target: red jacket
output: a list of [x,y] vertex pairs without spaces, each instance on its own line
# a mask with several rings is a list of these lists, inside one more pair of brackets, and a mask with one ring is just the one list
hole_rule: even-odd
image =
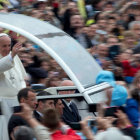
[[71,129],[68,129],[67,133],[65,134],[64,134],[59,130],[55,132],[51,135],[52,139],[53,140],[81,140],[81,137],[78,135],[77,135],[75,131]]
[[129,76],[134,77],[136,73],[140,70],[140,67],[136,67],[136,68],[130,65],[130,62],[127,60],[123,60],[122,63],[123,68],[123,72],[124,76]]
[[58,8],[59,7],[59,3],[57,2],[55,2],[51,5],[55,8]]

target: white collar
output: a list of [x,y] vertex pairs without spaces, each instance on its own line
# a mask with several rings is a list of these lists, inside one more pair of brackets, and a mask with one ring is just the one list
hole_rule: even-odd
[[43,114],[40,112],[36,110],[37,113],[42,117],[43,117]]

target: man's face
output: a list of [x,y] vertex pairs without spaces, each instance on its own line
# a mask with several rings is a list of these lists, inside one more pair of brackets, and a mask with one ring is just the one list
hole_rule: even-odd
[[[74,83],[73,82],[69,80],[66,80],[62,82],[60,86],[74,86]],[[59,91],[59,94],[74,94],[75,92],[75,90],[69,90],[65,91]],[[71,100],[71,98],[64,99],[68,102],[72,101]]]
[[90,30],[93,34],[94,36],[96,33],[96,29],[97,31],[98,27],[96,24],[94,24],[90,26]]
[[107,4],[104,8],[103,10],[106,11],[112,11],[113,9],[113,8],[112,4]]
[[29,90],[28,95],[27,99],[26,99],[23,101],[31,107],[31,109],[35,110],[33,109],[35,109],[37,104],[36,95],[34,92],[30,91]]
[[84,22],[81,16],[79,15],[73,15],[70,20],[71,27],[76,28],[83,27],[84,23]]
[[3,57],[8,55],[10,51],[11,47],[11,39],[7,36],[2,36],[4,37],[0,37],[0,53]]
[[106,24],[107,24],[106,20],[102,19],[98,20],[98,25],[101,30],[104,30],[106,28]]
[[140,24],[135,24],[132,30],[134,33],[134,35],[135,33],[138,40],[140,37]]
[[[75,90],[70,90],[66,91],[60,91],[59,94],[74,94],[75,92]],[[69,102],[73,99],[69,98],[64,99],[68,102]]]
[[57,111],[60,113],[61,116],[63,114],[63,110],[64,106],[61,100],[59,99],[55,106]]
[[108,54],[108,47],[106,45],[102,44],[98,46],[98,55],[101,57],[106,57]]
[[45,104],[44,102],[43,105],[43,109],[53,108],[54,109],[55,108],[54,104],[54,100],[46,100]]
[[107,41],[109,47],[114,45],[118,45],[118,40],[115,38],[109,38]]
[[68,5],[68,9],[71,10],[72,13],[75,9],[76,7],[76,4],[73,2],[69,2]]

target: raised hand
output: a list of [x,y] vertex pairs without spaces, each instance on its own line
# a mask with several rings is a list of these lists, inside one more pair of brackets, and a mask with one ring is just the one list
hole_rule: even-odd
[[18,55],[18,53],[22,47],[22,44],[20,42],[16,43],[13,47],[12,52],[12,58],[14,58],[17,53]]

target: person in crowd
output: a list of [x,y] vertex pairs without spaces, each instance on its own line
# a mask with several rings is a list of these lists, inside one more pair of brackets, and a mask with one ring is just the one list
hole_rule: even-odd
[[53,12],[52,11],[48,11],[45,15],[44,13],[44,21],[46,21],[51,24],[61,29],[62,28],[59,20],[55,17]]
[[[78,0],[37,0],[19,0],[17,7],[13,2],[18,0],[9,0],[11,5],[6,4],[4,0],[0,4],[0,11],[3,12],[21,13],[30,16],[49,22],[49,23],[61,28],[76,40],[93,55],[102,68],[102,69],[114,72],[107,76],[105,72],[103,77],[98,76],[97,84],[104,81],[108,82],[112,85],[113,89],[107,92],[108,101],[106,103],[108,107],[125,105],[126,113],[128,117],[122,114],[122,112],[117,112],[118,120],[123,117],[127,120],[120,120],[117,127],[113,125],[104,117],[100,118],[104,123],[105,129],[101,128],[102,124],[97,118],[99,128],[105,132],[103,133],[98,132],[98,134],[94,136],[90,133],[86,134],[87,139],[118,139],[125,139],[117,128],[123,129],[123,133],[128,134],[130,129],[131,137],[135,138],[131,132],[133,132],[131,124],[137,129],[139,128],[139,82],[140,58],[140,5],[140,0],[134,0],[130,1],[124,0],[85,0],[85,5],[81,7]],[[45,87],[59,86],[61,81],[69,78],[56,62],[46,54],[44,52],[39,46],[33,44],[29,46],[27,39],[14,32],[3,29],[0,29],[0,92],[1,90],[0,97],[12,97],[16,98],[18,91],[23,88],[32,84],[37,84],[40,90],[47,88]],[[80,120],[79,113],[77,113],[77,107],[73,103],[72,99],[66,99],[64,100],[57,100],[55,104],[56,109],[61,117],[61,119],[79,122]],[[34,70],[29,73],[32,75],[39,76],[31,79],[33,83],[25,83],[24,78],[27,82],[26,72],[30,69]],[[43,115],[42,109],[48,100],[43,102],[39,101],[38,110]],[[44,128],[46,134],[42,139],[50,139],[48,129]],[[127,82],[125,84],[128,89],[126,90],[124,87],[119,85],[123,81],[119,82],[115,80],[122,80]],[[61,94],[75,93],[73,91],[62,91]],[[85,15],[80,11],[84,9],[85,6],[88,11]],[[35,120],[32,118],[24,122],[30,123]],[[40,69],[40,68],[46,70],[42,76]],[[19,102],[27,102],[31,99],[24,98],[26,99]],[[70,108],[71,102],[75,109]],[[47,57],[47,61],[42,60],[42,56],[46,59]],[[21,49],[21,44],[16,42],[22,42],[23,46]],[[87,128],[87,121],[85,124],[85,128]],[[34,50],[29,47],[28,46],[34,47]],[[13,4],[13,8],[9,7]],[[132,88],[132,92],[128,87]],[[90,10],[90,16],[88,15]],[[53,11],[56,14],[52,14]],[[91,20],[91,23],[87,22]],[[9,37],[6,33],[9,33]],[[127,99],[127,93],[129,94]],[[82,113],[80,117],[83,117]],[[26,70],[25,73],[24,66]],[[68,85],[73,85],[69,83]],[[20,63],[19,57],[21,61]],[[119,137],[112,137],[117,136]]]
[[135,36],[135,34],[131,31],[125,31],[123,34],[124,39],[123,40],[122,45],[121,45],[123,50],[129,49],[133,50],[135,46],[136,41]]
[[[17,96],[19,103],[25,103],[29,105],[32,111],[32,114],[33,116],[38,118],[38,115],[37,117],[35,112],[34,114],[35,107],[36,109],[37,102],[36,98],[36,94],[32,89],[28,88],[24,88],[19,91]],[[11,138],[11,135],[15,127],[24,125],[29,126],[29,125],[24,119],[19,116],[13,114],[10,119],[8,123],[8,130],[10,138]],[[16,106],[15,108],[14,106],[14,112],[20,112],[21,108],[20,106]]]
[[91,41],[93,47],[96,45],[100,44],[99,43],[97,40],[97,33],[96,32],[98,28],[98,25],[96,24],[91,24],[88,28],[87,34],[89,38]]
[[108,91],[107,89],[108,102],[107,100],[106,104],[109,106],[121,106],[125,104],[128,94],[126,88],[123,86],[119,85],[119,82],[116,82],[114,78],[114,74],[110,71],[101,70],[103,71],[99,72],[99,73],[96,78],[96,84],[99,84],[103,82],[108,82],[113,88],[113,89]]
[[67,9],[64,13],[62,20],[63,25],[63,29],[66,33],[67,32],[70,30],[70,19],[73,13],[74,15],[76,12],[75,8],[76,10],[76,3],[71,1],[68,3],[68,8]]
[[46,90],[47,73],[45,70],[41,68],[32,67],[28,69],[29,74],[32,76],[31,87],[31,88],[35,90],[35,92],[39,92],[44,90],[45,88]]
[[130,23],[129,26],[130,30],[134,33],[136,37],[135,36],[137,43],[137,44],[133,50],[134,52],[134,53],[138,54],[136,53],[140,53],[140,49],[139,51],[140,45],[140,39],[139,41],[140,37],[140,21],[134,21]]
[[84,48],[88,48],[92,47],[92,45],[91,41],[88,36],[87,34],[83,33],[84,32],[80,29],[84,27],[84,21],[81,15],[77,14],[74,15],[72,15],[70,19],[70,27],[71,27],[68,33],[68,34],[77,40]]
[[63,110],[64,106],[61,99],[55,99],[54,102],[55,107],[58,112],[60,115],[61,118],[63,114]]
[[38,121],[33,118],[31,114],[31,110],[29,106],[25,104],[22,104],[23,108],[22,112],[16,114],[23,117],[30,125],[33,128],[37,135],[38,140],[49,140],[47,139],[57,140],[61,139],[63,140],[67,139],[68,140],[81,140],[80,136],[78,136],[74,130],[73,130],[68,126],[61,122],[60,117],[56,110],[51,108],[44,110],[43,117],[43,125],[41,125]]
[[[98,140],[105,140],[103,139],[110,140],[112,139],[117,140],[119,139],[124,140],[133,140],[133,138],[127,135],[123,134],[119,128],[119,127],[114,126],[113,123],[115,119],[116,118],[111,117],[105,118],[106,117],[101,117],[101,116],[97,118],[98,128],[98,132],[95,136],[95,139]],[[129,124],[130,127],[130,124],[131,123],[126,123],[130,121],[127,120],[127,116],[126,118],[123,117],[126,116],[125,114],[119,111],[116,113],[119,118],[119,121],[123,122],[122,126],[127,127],[129,126],[126,124]]]
[[140,88],[139,83],[140,72],[138,72],[135,77],[133,82],[132,85],[130,92],[129,98],[127,99],[126,106],[126,112],[131,122],[136,128],[139,127],[139,116],[140,112],[139,109],[140,99],[139,92]]
[[[54,100],[50,99],[38,99],[38,104],[36,110],[33,112],[37,114],[35,115],[38,116],[37,120],[41,122],[43,115],[44,108],[45,109],[51,108],[55,108],[54,105]],[[48,92],[44,91],[40,91],[37,95],[38,96],[47,96],[52,95]]]
[[21,126],[17,127],[14,131],[12,136],[12,140],[28,140],[26,139],[31,140],[36,139],[35,133],[33,132],[32,128],[31,128],[27,126]]
[[24,68],[18,56],[17,55],[22,48],[22,47],[21,43],[18,43],[13,46],[11,46],[11,37],[4,33],[1,33],[0,36],[0,91],[3,91],[0,94],[1,97],[16,97],[17,94],[19,90],[26,87],[26,82],[25,84],[24,78],[26,77],[26,73]]
[[111,61],[109,57],[108,58],[109,52],[108,51],[109,49],[107,45],[107,44],[102,43],[98,45],[96,49],[95,54],[93,56],[96,60],[99,65],[104,69],[108,69],[111,65],[112,62]]
[[[63,105],[64,105],[62,118],[63,120],[66,124],[70,124],[72,122],[79,122],[81,120],[81,116],[79,114],[78,109],[74,102],[72,102],[72,99],[68,98],[62,100]],[[73,82],[70,80],[65,80],[61,82],[60,85],[61,86],[74,86]],[[75,92],[76,91],[60,91],[59,94],[71,94]]]

